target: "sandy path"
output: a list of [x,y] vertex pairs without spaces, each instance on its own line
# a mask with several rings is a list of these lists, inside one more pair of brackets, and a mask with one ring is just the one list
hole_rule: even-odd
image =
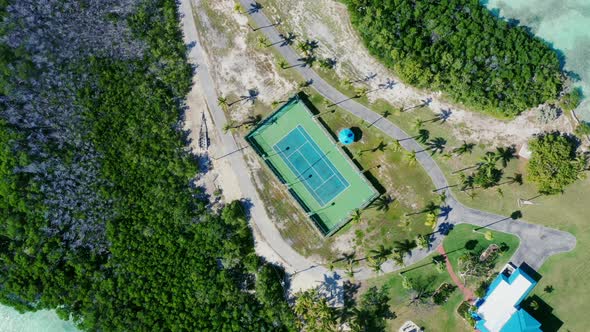
[[217,93],[209,69],[209,63],[200,43],[198,34],[193,17],[190,0],[182,0],[180,4],[180,10],[185,43],[189,45],[194,45],[189,52],[189,61],[198,66],[194,79],[195,83],[187,101],[188,103],[187,120],[191,122],[193,135],[201,112],[206,108],[213,124],[209,127],[212,134],[212,151],[214,170],[218,176],[220,186],[226,199],[248,199],[252,205],[250,209],[251,223],[256,244],[255,248],[257,253],[270,261],[282,264],[291,275],[291,289],[294,291],[315,286],[323,281],[325,277],[331,274],[327,269],[300,255],[283,239],[276,227],[269,217],[256,190],[242,153],[242,148],[230,133],[224,133],[221,129],[226,122],[225,115],[217,104]]
[[467,288],[461,281],[459,277],[455,273],[451,263],[446,253],[442,244],[437,247],[437,251],[445,258],[445,263],[447,271],[453,281],[459,289],[464,295],[464,300],[470,302],[477,298],[471,289]]

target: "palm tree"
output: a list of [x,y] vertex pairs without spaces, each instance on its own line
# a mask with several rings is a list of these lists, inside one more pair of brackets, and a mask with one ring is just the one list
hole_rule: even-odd
[[241,13],[243,12],[243,8],[240,4],[236,3],[234,6],[234,11],[237,13]]
[[356,223],[360,222],[362,215],[360,209],[359,210],[358,208],[354,210],[351,217],[351,221],[354,223]]
[[440,157],[445,160],[448,160],[452,158],[454,156],[450,153],[447,152],[442,154],[441,155]]
[[354,251],[350,253],[343,253],[342,255],[344,260],[349,264],[351,264],[355,262],[355,260],[356,252]]
[[367,259],[369,267],[371,267],[372,270],[377,273],[382,272],[381,267],[385,261],[385,260],[369,256]]
[[355,97],[359,98],[367,94],[368,90],[368,88],[364,86],[360,87],[355,88]]
[[514,147],[509,147],[505,148],[501,147],[497,147],[495,153],[498,159],[501,160],[503,168],[507,167],[508,162],[514,158],[514,155],[515,151]]
[[413,288],[412,282],[411,279],[407,278],[407,277],[400,273],[400,277],[402,278],[402,286],[404,289],[408,289],[408,290]]
[[514,176],[510,177],[507,177],[508,180],[510,180],[510,183],[518,183],[520,185],[524,184],[523,183],[523,178],[522,174],[518,173],[515,173]]
[[235,120],[228,120],[224,125],[222,129],[224,133],[226,133],[232,129],[236,128],[236,124]]
[[415,240],[418,248],[425,249],[427,249],[428,248],[430,243],[429,238],[428,236],[424,235],[418,235]]
[[306,56],[301,59],[299,59],[303,62],[303,66],[312,67],[316,59],[312,54]]
[[437,224],[437,218],[435,213],[430,212],[426,214],[426,218],[425,225],[433,229],[435,229]]
[[352,261],[351,263],[350,261],[347,265],[346,271],[345,272],[346,276],[350,278],[354,278],[354,269]]
[[411,222],[410,218],[406,215],[404,215],[399,221],[400,227],[408,232],[412,231],[411,230]]
[[278,62],[278,64],[281,69],[285,69],[290,64],[284,59],[280,59]]
[[304,41],[299,41],[296,46],[297,49],[303,53],[306,54],[309,52],[310,48],[308,43]]
[[472,175],[467,175],[464,173],[459,173],[461,185],[461,191],[465,191],[469,189],[473,189],[474,185],[474,179]]
[[386,259],[391,255],[392,251],[391,249],[386,247],[382,244],[381,243],[378,247],[369,251],[370,255],[369,257],[371,257],[375,259]]
[[351,88],[353,83],[351,79],[349,78],[345,78],[344,80],[343,78],[342,85],[343,85],[347,88]]
[[403,240],[405,241],[394,241],[394,252],[398,252],[403,254],[404,255],[406,254],[411,255],[411,253],[412,249],[416,247],[416,243],[407,239]]
[[355,157],[357,160],[362,158],[365,152],[366,151],[362,149],[355,151]]
[[497,189],[496,187],[496,191],[501,198],[505,197],[504,196],[504,193],[502,189],[503,188],[498,187]]
[[427,145],[429,150],[431,150],[431,154],[440,153],[444,152],[445,146],[447,142],[444,138],[440,137],[436,137],[428,142],[426,145]]
[[466,153],[467,153],[471,154],[475,146],[475,144],[473,143],[468,143],[465,141],[462,142],[464,143],[460,146],[452,150],[454,151],[451,151],[457,155],[462,155]]
[[434,260],[433,258],[433,262],[438,273],[443,273],[446,269],[446,265],[443,260]]
[[333,59],[327,58],[323,58],[319,60],[319,67],[322,69],[330,69],[334,68],[335,64],[335,60]]
[[381,141],[375,148],[371,149],[372,152],[376,152],[378,151],[383,152],[387,146],[388,145],[383,142],[385,141]]
[[431,201],[430,201],[421,212],[434,213],[436,214],[440,208],[440,206],[435,203]]
[[416,151],[412,150],[413,151],[407,151],[403,158],[405,158],[408,165],[411,166],[415,165],[417,161],[417,158]]
[[421,118],[416,118],[413,123],[413,126],[414,130],[418,130],[422,128],[424,124],[424,120],[420,119]]
[[391,111],[389,110],[385,110],[382,112],[382,116],[383,118],[387,118],[391,115],[392,115]]
[[394,201],[390,195],[386,194],[384,194],[377,198],[371,205],[371,206],[376,208],[377,211],[388,211],[389,209],[389,205]]
[[478,164],[480,168],[482,167],[489,170],[495,169],[496,164],[497,162],[500,158],[496,153],[488,151],[485,154],[480,160],[479,164]]
[[390,148],[393,152],[397,152],[401,151],[402,147],[399,141],[397,140],[393,140],[390,144]]
[[439,205],[443,205],[446,202],[447,198],[447,192],[448,191],[444,190],[439,193],[441,194],[438,194],[437,199]]
[[218,105],[219,106],[221,107],[223,111],[227,111],[229,106],[227,99],[227,98],[223,96],[219,96],[217,99]]
[[403,252],[394,251],[391,256],[391,259],[399,266],[404,266],[405,264],[404,260],[404,256]]
[[258,36],[257,41],[259,47],[263,48],[268,47],[270,42],[269,41],[265,36]]

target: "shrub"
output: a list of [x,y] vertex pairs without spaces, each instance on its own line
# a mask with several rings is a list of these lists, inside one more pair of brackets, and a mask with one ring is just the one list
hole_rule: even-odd
[[432,297],[435,304],[440,305],[446,302],[452,293],[457,287],[448,283],[443,283],[435,292]]
[[529,146],[532,152],[532,156],[527,167],[529,180],[537,184],[539,192],[543,194],[554,194],[563,192],[566,186],[576,181],[586,166],[586,161],[576,154],[577,144],[572,138],[561,134],[557,132],[541,135],[530,142]]
[[580,137],[581,136],[590,135],[590,123],[583,121],[576,127],[575,132],[575,134]]
[[562,96],[560,100],[560,105],[563,110],[568,111],[574,110],[580,103],[582,98],[582,94],[580,88],[576,88],[574,89],[568,93]]

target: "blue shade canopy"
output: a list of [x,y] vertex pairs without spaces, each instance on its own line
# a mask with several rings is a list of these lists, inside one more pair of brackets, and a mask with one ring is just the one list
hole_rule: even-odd
[[350,143],[354,142],[355,137],[353,132],[351,129],[347,128],[344,129],[339,132],[339,133],[338,137],[340,142],[345,145],[352,144]]

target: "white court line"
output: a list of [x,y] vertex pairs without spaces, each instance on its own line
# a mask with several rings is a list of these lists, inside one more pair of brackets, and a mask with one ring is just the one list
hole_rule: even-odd
[[294,131],[298,128],[297,127],[293,129],[292,130],[285,134],[279,139],[276,141],[277,143],[273,145],[273,149],[282,141],[289,135]]
[[300,150],[302,146],[303,146],[309,143],[309,142],[306,141],[304,142],[296,149],[288,155],[284,155],[288,158],[292,155]]
[[[350,187],[350,183],[347,182],[349,181],[346,181],[347,185],[335,196],[329,201],[328,202],[336,200],[336,198],[342,194]],[[340,179],[339,180],[340,182]]]
[[[309,170],[313,170],[313,171],[317,176],[323,180],[323,179],[315,169],[315,167],[313,167],[301,152],[298,152],[305,160],[307,164],[307,166],[304,171],[305,172],[307,172]],[[301,173],[300,173],[300,174],[304,175]],[[299,170],[298,171],[299,173]]]
[[[321,160],[327,159],[329,161],[326,164],[334,174],[338,174],[341,176],[340,177],[344,178],[341,173],[337,170],[333,164],[329,159],[327,156],[327,153],[325,154],[320,151],[318,152],[316,148],[312,145],[310,144],[311,146],[315,151],[317,153],[321,156],[324,156]],[[305,135],[301,134],[307,139],[305,140],[310,141],[306,138],[308,137],[312,138],[311,137],[307,132],[305,129],[300,126],[299,126],[295,129],[298,129],[304,133],[305,133]],[[351,185],[346,180],[346,179],[343,180],[347,183],[346,184],[345,188],[346,188]],[[339,179],[342,184],[343,182]],[[307,137],[304,136],[307,135]]]
[[[305,156],[304,154],[300,152],[301,156],[305,159],[308,164],[309,168],[313,169],[320,178],[320,179],[325,180],[324,177],[319,174],[320,173],[315,170],[316,169],[316,165],[318,165],[320,161],[324,163],[329,167],[329,163],[328,165],[324,160],[326,158],[322,158],[320,155],[320,159],[319,159],[312,164],[309,161]],[[334,172],[330,169],[332,172],[332,177],[334,174]],[[309,145],[313,147],[311,144]],[[307,141],[306,145],[308,143]]]
[[[325,154],[320,150],[319,152],[311,143],[310,146],[316,153],[320,158],[318,161],[323,161],[333,174],[337,173],[338,171],[331,166],[331,160],[329,164],[325,162],[324,159],[327,159],[327,154]],[[306,139],[307,142],[311,141],[307,137],[311,138],[311,137],[304,128],[303,128],[299,125],[297,128],[302,136]],[[321,179],[324,180],[324,176],[320,176]],[[308,161],[309,164],[309,162],[306,157],[307,162]]]
[[317,188],[313,191],[317,193],[317,190],[320,188],[327,182],[332,178],[336,176],[336,174],[332,174],[331,176],[319,185],[318,184]]

